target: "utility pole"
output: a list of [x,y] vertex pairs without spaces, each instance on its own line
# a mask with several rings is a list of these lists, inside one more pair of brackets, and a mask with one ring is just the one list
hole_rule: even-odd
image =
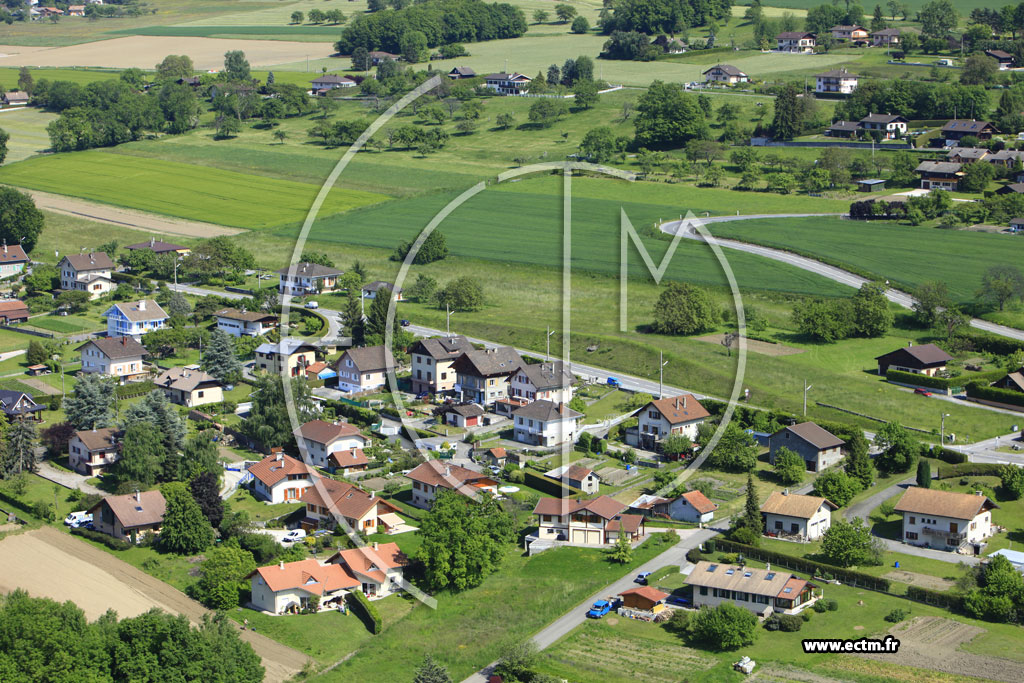
[[806,379],[804,380],[803,399],[803,416],[807,416],[807,394],[809,390],[813,388],[813,385],[808,385]]
[[546,360],[551,361],[550,348],[550,337],[554,334],[555,330],[551,330],[549,325],[547,329],[546,342]]
[[663,369],[669,362],[663,360],[663,352],[659,350],[659,363],[660,361],[659,370],[659,399],[663,398]]
[[940,443],[944,448],[944,423],[945,417],[949,417],[949,414],[942,413],[940,417]]
[[448,304],[446,302],[446,335],[450,337],[450,318],[454,311],[451,311]]

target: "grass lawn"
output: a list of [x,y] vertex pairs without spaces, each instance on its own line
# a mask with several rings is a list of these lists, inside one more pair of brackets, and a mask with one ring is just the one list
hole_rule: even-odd
[[421,663],[424,654],[429,653],[448,668],[453,680],[459,680],[496,658],[500,643],[525,639],[599,588],[626,574],[664,549],[650,540],[634,552],[634,561],[626,565],[611,564],[601,550],[576,548],[559,548],[528,558],[523,556],[521,548],[510,548],[499,572],[491,575],[479,587],[455,594],[439,593],[437,610],[419,605],[405,618],[374,639],[374,647],[364,649],[323,677],[327,681],[376,680],[400,680]]
[[[246,618],[251,629],[281,643],[299,650],[310,656],[321,666],[330,665],[354,651],[371,644],[376,639],[360,618],[350,610],[347,614],[332,611],[315,614],[304,614],[276,616],[248,609],[241,609],[229,612],[229,617],[240,623]],[[385,633],[408,614],[413,609],[414,601],[401,595],[394,595],[372,603],[380,611]]]
[[53,316],[45,315],[31,318],[26,324],[31,327],[62,334],[74,334],[87,331],[104,329],[104,325],[92,320],[75,316]]
[[[10,164],[47,151],[50,147],[50,141],[45,127],[51,122],[56,119],[58,115],[35,108],[24,107],[20,109],[5,111],[0,115],[0,126],[10,135],[5,163]],[[1,69],[0,74],[1,83],[16,83],[17,77],[7,78],[7,69]]]
[[586,416],[584,420],[584,424],[592,424],[622,414],[626,410],[623,405],[628,396],[623,392],[619,390],[605,391],[603,396],[597,400],[587,405],[585,412]]
[[269,504],[256,499],[253,495],[246,490],[240,489],[227,499],[233,511],[244,511],[248,513],[253,521],[265,521],[285,515],[301,507],[300,503],[291,503]]
[[1011,235],[905,226],[888,223],[841,220],[836,218],[762,220],[712,226],[712,232],[717,236],[734,238],[770,246],[794,250],[840,264],[848,264],[859,271],[875,274],[908,291],[926,281],[939,280],[945,283],[954,299],[963,302],[972,301],[981,284],[981,275],[994,264],[1008,263],[1009,254],[1019,242]]
[[[89,151],[36,158],[0,169],[0,181],[39,190],[50,191],[168,215],[238,227],[258,229],[301,221],[320,187],[316,185],[278,180],[217,169],[185,165],[180,163],[97,151]],[[336,189],[328,196],[322,211],[326,215],[379,201],[384,197],[371,192]],[[190,197],[189,201],[181,202],[182,195]]]

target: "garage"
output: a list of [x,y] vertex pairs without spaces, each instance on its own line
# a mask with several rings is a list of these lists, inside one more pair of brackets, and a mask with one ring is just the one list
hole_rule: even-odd
[[601,545],[601,530],[595,530],[573,529],[572,534],[572,543],[592,545]]

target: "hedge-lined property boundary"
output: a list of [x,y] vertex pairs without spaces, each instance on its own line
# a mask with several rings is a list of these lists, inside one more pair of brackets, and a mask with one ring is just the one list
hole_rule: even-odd
[[[988,382],[979,380],[966,384],[966,393],[969,398],[981,399],[1006,404],[1024,407],[1024,393],[998,387],[990,386]],[[1003,373],[999,375],[1001,377],[1006,374]]]
[[944,479],[968,476],[998,476],[1002,465],[995,463],[977,463],[966,462],[959,464],[948,465],[944,464],[939,466],[937,470],[937,478]]
[[715,540],[719,551],[740,553],[748,558],[766,562],[812,575],[828,574],[845,584],[888,593],[890,592],[891,583],[888,579],[807,559],[752,546],[725,539],[719,538]]
[[357,589],[352,591],[348,594],[354,607],[358,606],[358,610],[362,613],[363,618],[371,628],[372,633],[376,635],[380,634],[382,630],[382,620],[378,610],[368,599],[362,591]]
[[122,551],[132,548],[132,544],[104,533],[83,528],[71,528],[69,532],[73,535],[81,536],[90,540],[98,542],[113,550]]
[[523,469],[524,478],[524,483],[528,486],[556,497],[569,497],[583,494],[582,490],[559,482],[542,475],[539,475],[527,469]]

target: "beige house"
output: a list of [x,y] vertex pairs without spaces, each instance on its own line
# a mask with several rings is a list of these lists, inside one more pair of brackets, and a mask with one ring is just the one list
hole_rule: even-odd
[[117,378],[120,383],[143,380],[151,373],[144,367],[143,358],[149,354],[140,343],[130,336],[108,338],[99,338],[88,341],[76,349],[80,355],[82,373],[97,373]]
[[286,338],[277,343],[264,343],[255,349],[255,370],[275,374],[281,374],[283,369],[290,377],[305,376],[305,368],[316,362],[316,346],[299,340]]
[[658,450],[662,441],[670,435],[675,434],[686,436],[692,441],[696,440],[698,427],[709,417],[709,413],[692,394],[684,394],[674,397],[667,397],[651,401],[637,412],[638,424],[635,429],[626,429],[626,442],[632,446],[654,451]]
[[163,521],[167,503],[159,489],[116,496],[108,496],[92,507],[88,512],[92,514],[96,530],[122,540],[134,543],[147,533],[158,533]]
[[731,85],[748,82],[749,78],[746,74],[736,67],[728,64],[719,64],[710,68],[703,72],[704,79],[706,83],[723,83]]
[[869,34],[867,30],[860,26],[852,25],[839,25],[831,27],[830,31],[833,38],[840,41],[864,41],[869,38]]
[[650,494],[643,494],[629,504],[629,508],[645,515],[656,518],[664,518],[695,523],[706,523],[710,522],[719,506],[709,499],[699,490],[688,491],[677,497],[669,499]]
[[411,504],[419,508],[430,509],[438,493],[442,489],[455,491],[476,501],[482,491],[496,496],[499,482],[486,475],[435,459],[431,459],[419,465],[406,475],[413,483]]
[[816,83],[815,92],[822,93],[827,93],[850,94],[857,88],[859,80],[859,76],[849,72],[845,69],[835,69],[820,73],[815,75]]
[[700,561],[684,581],[693,588],[693,606],[713,608],[727,602],[743,608],[763,617],[768,617],[774,612],[797,614],[823,596],[823,592],[814,593],[817,586],[788,572]]
[[99,429],[76,431],[69,441],[69,464],[72,469],[85,476],[98,476],[102,474],[119,459],[119,449],[118,440],[120,433],[117,428],[102,428]]
[[305,492],[320,476],[315,470],[304,463],[280,452],[276,452],[249,466],[246,471],[252,477],[250,487],[254,494],[272,504],[294,502],[299,501]]
[[878,366],[878,374],[884,376],[888,369],[929,376],[934,376],[939,373],[946,370],[947,363],[952,360],[952,356],[936,345],[930,343],[918,345],[911,344],[876,358]]
[[514,423],[514,440],[525,444],[544,447],[550,447],[565,443],[571,443],[576,440],[580,421],[584,415],[562,403],[557,403],[547,400],[538,400],[515,410],[512,415]]
[[418,340],[410,350],[412,374],[411,372],[412,391],[414,394],[447,392],[452,390],[456,383],[456,374],[452,367],[453,361],[465,352],[475,349],[463,335],[453,335],[448,337],[437,337]]
[[336,291],[338,278],[345,273],[335,268],[306,262],[300,262],[292,266],[287,266],[277,271],[280,277],[279,284],[279,293],[283,295],[302,296]]
[[840,462],[843,457],[841,449],[845,442],[813,422],[807,422],[785,427],[769,437],[770,462],[774,465],[777,452],[781,448],[785,447],[801,456],[805,462],[806,469],[813,472],[819,472]]
[[490,406],[503,399],[508,398],[511,378],[523,363],[522,359],[513,347],[504,346],[477,350],[466,351],[457,358],[452,365],[457,377],[457,382],[454,389],[461,397],[463,402],[476,403],[485,407]]
[[788,489],[783,492],[773,491],[760,510],[765,521],[765,533],[770,536],[787,537],[795,537],[800,540],[811,541],[821,538],[831,524],[831,511],[839,508],[826,498],[788,493]]
[[872,41],[872,45],[876,47],[894,47],[901,44],[901,35],[909,32],[918,33],[907,28],[886,28],[871,33],[870,36]]
[[992,535],[992,510],[1000,507],[987,497],[980,494],[969,494],[912,486],[906,490],[895,507],[895,511],[903,515],[902,541],[908,544],[971,554]]
[[369,599],[382,598],[402,590],[404,567],[410,563],[396,543],[383,543],[373,542],[369,545],[340,551],[328,559],[327,563],[341,566],[358,580],[360,589]]
[[381,344],[377,346],[350,348],[343,353],[336,365],[338,390],[344,393],[359,393],[377,390],[386,386],[388,368],[398,369],[390,350]]
[[316,485],[307,488],[300,499],[306,506],[306,515],[300,524],[307,530],[321,528],[334,529],[342,520],[352,530],[367,534],[382,533],[390,533],[403,522],[397,513],[400,509],[376,495],[372,491],[368,493],[353,485],[324,477],[317,480]]
[[530,402],[540,400],[546,400],[556,403],[567,403],[572,400],[575,377],[560,361],[531,364],[523,363],[517,371],[511,376],[509,395],[514,398],[523,399]]
[[332,455],[348,453],[365,448],[370,442],[370,438],[362,434],[358,427],[345,421],[332,423],[317,419],[305,423],[295,431],[296,438],[305,451],[304,458],[314,466],[327,469],[331,466],[330,459]]
[[84,291],[89,293],[91,299],[95,299],[105,294],[113,289],[111,273],[115,265],[108,255],[102,252],[91,252],[87,254],[77,254],[65,256],[58,265],[60,280],[60,286],[61,290]]
[[629,507],[605,495],[590,500],[579,500],[559,498],[540,498],[533,511],[538,526],[537,539],[543,541],[554,541],[583,546],[603,546],[614,542],[623,533],[633,542],[645,534],[645,523],[643,515],[623,513]]
[[816,39],[815,34],[807,32],[795,31],[797,32],[783,32],[777,35],[777,49],[782,52],[801,53],[812,53],[816,45]]
[[191,365],[182,367],[173,367],[161,373],[155,381],[156,386],[166,395],[171,402],[188,407],[194,407],[212,403],[218,403],[223,402],[223,390],[220,382],[200,369],[198,365]]
[[349,592],[359,587],[359,581],[341,565],[335,564],[322,565],[314,558],[258,568],[248,576],[251,589],[250,608],[276,615],[302,612],[315,605],[318,611],[337,609]]

